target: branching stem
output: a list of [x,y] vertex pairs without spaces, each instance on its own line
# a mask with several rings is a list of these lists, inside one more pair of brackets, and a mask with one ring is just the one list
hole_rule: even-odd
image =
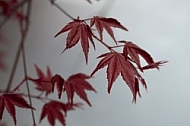
[[73,17],[66,11],[60,6],[56,3],[55,4],[55,0],[49,0],[51,4],[58,8],[58,9],[68,17],[73,20],[75,20],[75,18]]
[[101,40],[96,36],[93,34],[93,37],[96,39],[102,44],[109,50],[112,52],[116,52],[114,51],[116,50],[112,49],[112,47],[111,47]]

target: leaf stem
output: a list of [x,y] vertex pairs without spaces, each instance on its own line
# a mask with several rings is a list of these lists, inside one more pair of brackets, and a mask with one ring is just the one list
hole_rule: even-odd
[[51,4],[58,8],[58,9],[68,17],[73,20],[75,20],[75,18],[73,17],[66,11],[60,6],[56,3],[55,4],[55,0],[49,0]]
[[[46,97],[42,97],[39,95],[40,96],[36,95],[38,96],[34,95],[30,95],[31,98],[39,99],[40,100],[44,102],[46,102],[43,100],[55,101],[56,101],[56,100]],[[13,93],[19,95],[26,97],[29,97],[28,94],[20,93]]]
[[113,47],[111,47],[101,40],[96,36],[93,34],[92,36],[96,39],[107,48],[108,48],[108,50],[112,51],[110,52],[115,52],[114,48],[113,50],[112,48]]
[[115,48],[122,47],[125,45],[119,45],[115,46],[110,47],[112,48]]

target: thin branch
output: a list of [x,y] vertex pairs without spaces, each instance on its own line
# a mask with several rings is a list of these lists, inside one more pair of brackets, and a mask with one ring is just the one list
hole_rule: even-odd
[[[27,77],[27,71],[26,62],[25,49],[23,44],[22,47],[22,52],[23,64],[25,77],[26,81],[25,80],[26,84],[28,95],[30,106],[33,106],[32,103],[31,95],[29,86],[28,79],[26,79]],[[35,121],[34,111],[31,109],[32,119],[33,117],[33,123],[36,124]]]
[[55,4],[55,0],[49,0],[51,4],[55,6],[56,7],[68,17],[73,20],[75,20],[75,18],[73,17],[66,11],[60,6],[56,3]]
[[11,87],[15,72],[18,62],[21,52],[22,47],[22,43],[25,43],[23,42],[25,41],[21,40],[18,50],[16,54],[16,56],[13,64],[13,68],[12,68],[11,72],[7,86],[6,91],[4,92],[9,92],[9,91]]
[[[21,38],[20,44],[16,53],[15,59],[13,63],[13,68],[12,68],[10,76],[8,82],[7,87],[5,91],[5,92],[9,92],[9,91],[11,87],[14,76],[18,62],[21,52],[23,42],[24,44],[25,38]],[[14,7],[12,11],[13,12],[20,8],[21,7],[27,2],[30,0],[24,0],[16,6],[15,5],[15,9]],[[13,13],[11,13],[9,16],[4,19],[3,23],[0,24],[0,28],[7,22]]]
[[[30,97],[36,99],[40,100],[44,102],[44,100],[52,101],[56,101],[57,100],[53,99],[46,97],[42,97],[39,95],[40,96],[36,95],[38,96],[34,95],[30,95]],[[26,97],[29,97],[28,94],[20,93],[13,93],[19,95]]]
[[102,44],[109,50],[112,52],[116,52],[114,51],[116,50],[112,49],[112,47],[111,47],[101,40],[96,36],[93,34],[92,36]]
[[124,47],[124,45],[119,45],[115,46],[110,47],[113,48]]
[[[20,25],[23,41],[23,42],[21,42],[22,51],[23,65],[24,69],[24,73],[26,81],[26,85],[29,99],[30,106],[33,106],[32,103],[31,95],[29,85],[27,78],[27,73],[26,58],[25,54],[24,41],[26,40],[26,38],[29,28],[29,22],[31,11],[32,4],[32,0],[30,0],[28,1],[27,12],[26,14],[27,18],[25,24],[23,24],[22,20],[20,24]],[[34,113],[34,112],[31,108],[31,112],[33,121],[33,125],[36,125]]]

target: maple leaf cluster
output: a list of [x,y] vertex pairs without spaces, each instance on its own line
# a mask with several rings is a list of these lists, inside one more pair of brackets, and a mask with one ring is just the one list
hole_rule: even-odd
[[[96,58],[101,60],[94,69],[89,75],[82,73],[78,73],[71,75],[66,79],[58,74],[53,75],[49,65],[46,69],[46,72],[44,72],[34,63],[34,68],[38,77],[36,78],[29,76],[25,73],[25,77],[14,89],[10,89],[10,84],[5,91],[0,90],[0,120],[2,119],[5,108],[8,112],[12,118],[15,125],[17,124],[16,115],[16,111],[15,107],[18,107],[28,109],[35,110],[35,108],[31,103],[31,99],[36,99],[43,102],[41,114],[39,120],[39,124],[46,116],[50,125],[55,126],[56,119],[64,126],[66,126],[66,122],[65,120],[68,111],[75,110],[75,108],[81,108],[83,104],[81,103],[75,102],[75,96],[77,96],[90,106],[92,106],[89,99],[88,100],[87,91],[91,91],[96,93],[96,91],[88,81],[90,79],[101,69],[107,67],[107,72],[106,70],[108,84],[107,91],[109,93],[111,93],[112,88],[117,78],[118,78],[120,74],[122,78],[131,91],[133,96],[133,101],[136,102],[137,96],[141,96],[139,86],[140,82],[146,90],[147,86],[145,79],[141,76],[140,72],[142,73],[146,70],[153,69],[155,68],[159,70],[160,66],[168,61],[161,61],[155,62],[149,53],[132,42],[124,40],[120,41],[114,36],[114,32],[113,28],[117,28],[124,31],[128,31],[128,29],[122,25],[119,21],[113,18],[108,18],[97,16],[87,19],[80,19],[78,16],[76,19],[72,19],[72,17],[67,15],[62,9],[60,10],[73,20],[63,27],[54,37],[56,37],[64,33],[67,33],[66,42],[66,46],[63,50],[63,52],[75,46],[80,42],[86,63],[88,65],[88,59],[89,55],[90,43],[93,47],[95,51],[96,47],[96,42],[107,48],[108,52],[101,54]],[[4,16],[4,18],[9,18],[13,16],[18,20],[22,21],[27,18],[17,9],[24,6],[23,5],[30,1],[10,0],[0,0],[0,4],[1,16]],[[30,94],[28,90],[28,94],[20,93],[18,92],[23,84],[26,84],[29,88],[28,83],[33,84],[35,88],[40,94],[36,95]],[[104,37],[104,30],[108,34],[113,41],[116,46],[110,46],[109,42],[105,42]],[[3,54],[4,53],[0,52],[0,69],[3,69],[5,66],[2,60]],[[57,91],[58,99],[53,99],[49,98],[49,95],[53,94],[56,88]],[[55,0],[49,0],[52,5],[54,5],[60,9],[60,8],[56,3],[55,5]],[[140,58],[146,60],[146,65],[142,65]],[[64,93],[67,99],[66,103],[61,98]],[[29,97],[29,103],[23,98],[25,97]],[[118,48],[122,48],[121,52],[115,50]],[[23,43],[21,43],[22,50],[23,52],[24,48]],[[21,24],[24,22],[20,22],[20,26],[24,26]],[[85,0],[91,3],[91,0]],[[34,126],[38,126],[34,122]],[[24,40],[25,36],[21,38]],[[25,33],[21,35],[25,35]]]
[[[138,93],[140,97],[139,84],[139,80],[146,89],[147,87],[145,80],[139,73],[138,68],[142,73],[144,70],[156,68],[159,69],[159,66],[167,62],[168,61],[161,61],[155,62],[149,53],[139,47],[135,44],[129,41],[117,41],[114,35],[112,28],[117,28],[121,29],[125,31],[129,30],[123,26],[120,22],[113,18],[107,18],[96,16],[92,17],[94,18],[82,20],[78,18],[69,23],[58,32],[55,36],[56,37],[61,34],[67,32],[69,32],[68,33],[66,41],[66,47],[63,51],[63,52],[68,49],[72,48],[74,46],[80,41],[86,61],[87,64],[88,62],[89,43],[91,42],[95,50],[95,45],[94,40],[95,38],[99,42],[109,50],[109,52],[101,55],[97,58],[102,58],[102,59],[91,74],[92,77],[98,70],[103,68],[107,65],[107,71],[108,89],[108,93],[110,93],[113,84],[116,80],[120,73],[123,79],[129,87],[133,95],[133,101],[136,101],[136,97]],[[103,33],[104,29],[108,33],[113,40],[115,42],[116,46],[112,47],[105,43],[103,39]],[[142,67],[140,61],[140,55],[146,61],[148,65]],[[118,47],[123,47],[123,52],[118,52],[113,49],[116,48],[120,48]],[[93,33],[94,29],[95,26],[97,33],[98,35],[99,33],[99,37],[98,37]],[[90,23],[88,24],[87,20],[90,20]]]
[[[5,107],[9,113],[12,117],[14,121],[14,122],[16,126],[16,115],[15,106],[24,108],[35,109],[27,103],[22,97],[23,94],[13,94],[21,87],[24,82],[28,80],[32,82],[36,87],[35,89],[43,93],[44,92],[46,97],[51,93],[54,91],[54,86],[56,85],[57,90],[59,99],[60,99],[63,92],[66,92],[68,98],[68,102],[64,103],[65,102],[60,102],[55,100],[51,100],[47,103],[43,105],[40,119],[40,123],[47,115],[48,122],[53,126],[55,125],[55,119],[59,120],[62,125],[65,126],[65,117],[68,111],[73,110],[76,108],[80,108],[84,104],[80,103],[74,103],[73,100],[75,92],[81,99],[82,99],[90,106],[91,106],[90,102],[87,97],[85,90],[93,91],[96,92],[94,88],[85,80],[92,78],[82,73],[75,74],[70,76],[67,80],[65,80],[59,75],[55,75],[53,76],[51,71],[49,67],[47,67],[47,70],[45,74],[36,64],[34,65],[38,78],[36,79],[31,77],[27,77],[27,79],[24,79],[16,88],[11,91],[10,90],[10,94],[2,94],[0,97],[0,119],[2,119],[3,112]],[[35,97],[40,99],[41,97],[41,93],[39,96],[35,96]]]

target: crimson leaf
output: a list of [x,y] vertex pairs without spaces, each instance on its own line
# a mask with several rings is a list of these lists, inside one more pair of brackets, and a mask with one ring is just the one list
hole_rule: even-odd
[[41,122],[44,117],[47,116],[49,123],[53,126],[55,125],[55,119],[57,119],[61,122],[63,126],[65,126],[65,118],[62,112],[64,110],[63,107],[65,105],[60,102],[52,101],[48,103],[47,103],[43,106],[41,114],[40,121]]
[[56,84],[58,93],[58,97],[60,100],[61,96],[63,87],[65,80],[59,75],[54,75],[51,80],[52,84],[52,93],[54,90],[55,83]]
[[[128,60],[129,59],[135,63],[141,71],[152,68],[156,68],[159,69],[159,67],[158,66],[162,64],[168,62],[166,61],[160,61],[155,63],[153,59],[149,53],[139,47],[135,44],[129,41],[130,42],[123,41],[119,41],[125,44],[123,49],[123,53],[124,57]],[[149,64],[147,66],[142,68],[140,63],[140,59],[139,55],[140,56]]]
[[64,87],[65,92],[66,90],[68,100],[71,104],[73,103],[74,93],[75,93],[81,98],[90,106],[91,106],[91,105],[87,97],[85,90],[93,91],[96,92],[96,90],[85,80],[90,78],[91,77],[84,74],[80,73],[77,74],[73,75],[68,78],[66,82],[65,80]]
[[[64,126],[65,126],[65,116],[67,112],[67,111],[72,110],[74,110],[74,107],[81,107],[82,104],[78,103],[74,104],[70,105],[72,104],[66,103],[66,104],[61,102],[55,101],[51,101],[48,103],[44,104],[44,105],[42,109],[40,120],[40,123],[45,117],[46,115],[49,122],[52,125],[50,126],[55,126],[55,120],[58,119],[61,123]],[[65,115],[63,113],[64,111]]]
[[128,31],[128,29],[121,25],[120,22],[119,23],[116,19],[112,18],[107,18],[96,16],[94,16],[91,20],[90,24],[91,28],[94,24],[95,26],[96,27],[98,32],[100,36],[100,39],[102,42],[103,38],[103,30],[104,28],[107,32],[112,38],[116,43],[116,40],[114,36],[114,34],[111,28],[112,27],[119,28],[123,30]]
[[30,77],[27,78],[35,83],[33,84],[36,84],[37,88],[36,86],[36,89],[43,92],[46,92],[46,97],[50,92],[51,94],[52,89],[51,78],[52,78],[52,74],[50,69],[47,65],[47,69],[46,74],[44,73],[43,72],[35,63],[34,67],[35,65],[35,69],[38,77],[37,79],[34,79]]
[[159,62],[155,62],[150,64],[143,67],[142,66],[142,70],[150,69],[157,68],[159,71],[159,66],[161,66],[163,64],[169,62],[167,61],[157,61]]
[[98,70],[103,68],[106,66],[108,66],[107,69],[108,88],[108,93],[110,93],[112,86],[115,81],[119,75],[120,73],[123,79],[129,87],[132,92],[133,96],[133,100],[136,101],[136,96],[138,93],[140,97],[139,86],[139,79],[141,82],[145,87],[146,89],[146,84],[144,79],[141,76],[133,65],[133,64],[126,60],[122,54],[115,52],[109,52],[111,53],[107,53],[103,54],[97,58],[103,58],[99,63],[92,73],[91,76],[93,76]]
[[0,119],[2,119],[2,115],[3,115],[4,108],[6,108],[9,113],[12,117],[14,121],[15,126],[16,124],[16,117],[15,106],[23,108],[35,109],[29,105],[20,95],[16,94],[2,94],[0,97]]
[[76,45],[79,41],[80,39],[81,41],[81,45],[85,56],[86,62],[87,64],[88,60],[89,44],[89,39],[95,49],[95,45],[92,38],[93,34],[90,27],[85,23],[85,21],[77,19],[73,21],[67,24],[62,30],[58,32],[55,36],[56,37],[61,34],[65,32],[69,31],[66,42],[66,49],[65,47],[64,51],[67,49],[71,48]]

